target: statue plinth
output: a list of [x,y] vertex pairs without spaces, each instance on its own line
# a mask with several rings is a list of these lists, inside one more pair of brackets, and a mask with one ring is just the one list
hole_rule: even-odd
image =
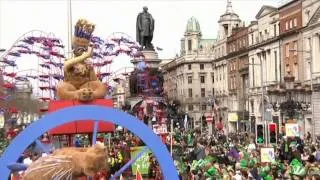
[[[145,58],[144,59],[144,60],[150,68],[158,68],[161,61],[158,57],[158,53],[156,51],[152,50],[143,50],[141,51]],[[140,62],[142,61],[142,58],[133,58],[135,59],[131,60],[131,63],[135,64],[133,65],[135,66]]]

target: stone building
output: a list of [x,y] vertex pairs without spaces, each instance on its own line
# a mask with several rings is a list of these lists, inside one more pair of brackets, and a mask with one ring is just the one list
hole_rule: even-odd
[[[265,123],[262,120],[262,99],[267,102],[267,95],[266,90],[270,86],[277,84],[281,81],[281,67],[279,25],[279,16],[278,9],[275,7],[263,5],[255,17],[256,21],[252,21],[248,28],[249,28],[248,39],[249,37],[249,75],[250,79],[249,86],[249,108],[252,131],[254,131],[253,127],[254,128],[257,123]],[[264,98],[262,98],[262,90],[264,90]],[[274,116],[279,116],[275,111]]]
[[[214,51],[212,64],[213,66],[213,74],[215,78],[214,83],[214,93],[216,101],[218,108],[218,112],[215,116],[216,119],[222,119],[226,125],[228,121],[235,121],[230,119],[230,115],[235,114],[231,112],[237,109],[229,109],[234,106],[232,105],[237,103],[237,99],[230,99],[228,89],[228,75],[227,40],[231,35],[233,29],[238,28],[243,26],[238,14],[233,11],[232,6],[231,0],[228,0],[226,9],[225,13],[220,16],[219,22],[219,27],[217,41],[214,46]],[[228,126],[226,126],[228,129],[229,132]]]
[[[320,109],[320,95],[319,91],[320,83],[320,1],[312,0],[302,0],[302,26],[304,27],[302,30],[302,45],[299,50],[298,53],[302,54],[302,62],[304,66],[304,71],[302,71],[304,78],[303,83],[311,86],[312,94],[312,103],[309,111],[305,114],[304,118],[305,126],[304,128],[306,132],[309,131],[313,135],[320,135],[320,111],[316,111]],[[310,80],[312,76],[312,82]]]
[[229,126],[229,130],[235,131],[236,128],[240,131],[247,131],[250,127],[249,119],[248,98],[248,37],[248,27],[237,27],[239,28],[234,28],[232,34],[227,39],[228,77],[228,85],[229,99],[232,100],[229,107],[229,113],[237,114],[236,117],[238,117],[237,121],[231,121]]
[[203,39],[202,36],[199,21],[193,17],[188,20],[184,36],[181,40],[181,54],[170,62],[165,64],[161,67],[164,77],[164,90],[167,97],[172,100],[176,100],[180,101],[183,111],[187,112],[189,116],[193,118],[195,126],[200,126],[199,121],[203,115],[212,113],[212,101],[207,100],[213,100],[214,94],[214,75],[212,72],[212,62],[211,55],[213,51],[213,46],[216,41],[215,39]]

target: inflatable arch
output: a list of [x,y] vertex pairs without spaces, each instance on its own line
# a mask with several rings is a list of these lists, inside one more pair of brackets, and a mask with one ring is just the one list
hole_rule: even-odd
[[108,121],[126,128],[139,137],[149,148],[152,151],[159,163],[165,179],[172,180],[179,180],[177,171],[169,152],[158,136],[148,127],[136,118],[124,112],[111,108],[93,105],[81,105],[76,107],[66,108],[48,114],[31,124],[25,129],[10,143],[0,160],[0,171],[1,177],[9,177],[10,171],[7,167],[8,164],[15,162],[28,146],[40,136],[49,130],[63,124],[75,121],[85,120],[89,119],[97,121]]

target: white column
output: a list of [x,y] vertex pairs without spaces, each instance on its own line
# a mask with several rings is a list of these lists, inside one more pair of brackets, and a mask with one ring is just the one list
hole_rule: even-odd
[[277,47],[278,51],[277,49],[277,65],[276,63],[277,69],[277,82],[280,82],[281,78],[281,67],[280,69],[281,65],[280,67],[281,61],[280,52],[280,50],[281,52],[280,47]]
[[267,82],[271,81],[271,76],[272,72],[271,65],[270,59],[271,61],[270,55],[270,51],[266,51],[265,61],[266,65],[265,72],[266,81],[265,81],[267,85]]
[[271,73],[272,75],[272,79],[270,80],[275,81],[276,81],[276,77],[275,79],[276,75],[277,75],[275,70],[277,65],[276,64],[275,58],[275,54],[277,54],[277,52],[278,51],[274,50],[272,51],[271,52],[271,58],[270,59],[272,68],[271,68],[273,73]]
[[318,62],[317,62],[320,58],[320,38],[319,40],[320,36],[317,34],[312,37],[312,61],[313,67],[312,71],[314,74],[318,74],[320,71],[320,67]]
[[[263,74],[263,68],[262,70],[262,74],[260,68],[261,68],[263,67],[263,60],[261,60],[262,56],[262,54],[259,54],[258,57],[259,61],[258,59],[257,64],[259,64],[261,65],[256,65],[256,71],[257,69],[256,74],[258,75],[256,80],[257,82],[257,84],[260,88],[262,84],[261,83],[261,77]],[[262,64],[260,64],[261,62]]]
[[253,64],[252,59],[253,58],[249,57],[249,88],[253,87],[253,78],[252,78],[253,76],[252,69],[253,71],[252,66],[251,64]]

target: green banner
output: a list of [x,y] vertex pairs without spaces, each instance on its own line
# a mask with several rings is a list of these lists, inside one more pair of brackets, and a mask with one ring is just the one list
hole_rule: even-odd
[[[138,159],[137,160],[136,162],[131,165],[132,169],[132,171],[133,175],[137,175],[136,174],[137,169],[139,169],[139,172],[143,175],[144,175],[148,174],[149,170],[149,164],[150,166],[149,159],[149,155],[151,152],[152,151],[148,150]],[[134,147],[130,148],[131,152],[131,159],[135,157],[143,150],[145,146],[142,146],[138,147]]]

